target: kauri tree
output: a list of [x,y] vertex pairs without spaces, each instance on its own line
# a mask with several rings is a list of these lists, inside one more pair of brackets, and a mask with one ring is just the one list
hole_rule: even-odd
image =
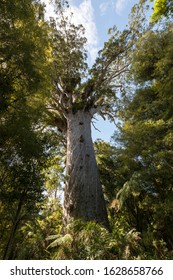
[[51,19],[52,31],[52,49],[55,71],[53,77],[55,87],[49,107],[54,122],[59,129],[66,136],[67,144],[66,173],[64,208],[64,220],[66,224],[72,219],[81,219],[85,221],[96,221],[108,227],[108,221],[105,202],[99,176],[91,135],[91,124],[94,114],[99,114],[103,117],[107,115],[111,119],[115,117],[116,113],[116,109],[117,92],[124,91],[124,77],[128,72],[130,57],[135,41],[140,34],[142,21],[139,17],[139,7],[135,5],[133,14],[130,21],[129,28],[120,33],[114,28],[110,30],[111,35],[109,40],[100,52],[93,67],[89,70],[86,61],[87,58],[85,48],[86,39],[84,36],[84,30],[82,26],[75,26],[67,15],[66,10],[68,9],[66,1],[56,1],[57,20]]

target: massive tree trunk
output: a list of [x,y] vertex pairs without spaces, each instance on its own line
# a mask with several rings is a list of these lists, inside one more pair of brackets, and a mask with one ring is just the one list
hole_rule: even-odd
[[67,120],[67,150],[66,173],[66,184],[65,188],[64,209],[64,215],[65,223],[69,223],[73,219],[81,219],[85,221],[94,221],[104,225],[104,226],[109,227],[109,225],[106,208],[105,202],[101,185],[99,177],[98,170],[91,135],[91,119],[92,117],[91,112],[79,110],[75,113],[68,113]]

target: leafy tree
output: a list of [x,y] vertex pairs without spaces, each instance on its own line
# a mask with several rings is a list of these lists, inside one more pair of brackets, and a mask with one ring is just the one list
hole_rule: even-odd
[[107,201],[112,208],[113,204],[111,205],[115,198],[117,193],[126,181],[130,178],[132,170],[136,170],[137,166],[134,161],[132,161],[130,156],[127,154],[123,154],[123,150],[119,147],[118,148],[117,142],[115,143],[110,144],[106,142],[99,140],[98,140],[94,143],[95,149],[97,162],[99,170],[101,182],[103,187],[104,193]]
[[56,1],[58,16],[57,22],[52,19],[52,51],[54,59],[55,72],[54,77],[55,90],[52,95],[52,101],[49,106],[53,117],[52,117],[59,130],[66,134],[67,143],[66,178],[64,208],[64,220],[66,224],[72,219],[82,219],[85,221],[96,221],[108,227],[108,221],[104,199],[97,167],[91,136],[91,123],[93,116],[97,113],[103,116],[109,115],[110,120],[114,118],[116,111],[116,95],[118,91],[123,90],[125,72],[126,74],[129,69],[129,61],[134,44],[142,29],[142,20],[138,18],[139,14],[139,7],[135,6],[129,30],[119,32],[114,28],[110,30],[111,35],[109,40],[99,54],[93,67],[89,70],[86,63],[86,59],[84,30],[82,26],[75,26],[65,14],[66,7],[64,1]]
[[[171,15],[173,15],[173,1],[171,0],[155,0],[154,3],[154,11],[151,17],[151,19],[153,22],[157,22],[158,20],[164,16],[169,17]],[[152,0],[151,0],[152,2],[154,1]]]
[[138,42],[134,55],[132,69],[137,86],[133,96],[125,105],[125,109],[122,113],[122,117],[124,121],[119,139],[124,144],[124,152],[132,161],[136,163],[136,170],[131,169],[131,178],[127,181],[119,192],[117,196],[121,204],[126,207],[130,224],[142,233],[143,240],[146,251],[154,258],[170,258],[172,251],[173,238],[171,225],[172,223],[172,203],[173,199],[172,186],[173,182],[172,173],[172,168],[173,164],[172,159],[172,103],[172,62],[173,51],[172,44],[173,37],[172,28],[172,24],[165,24],[163,29],[158,31],[154,30],[147,31]]
[[[64,173],[63,161],[64,155],[62,146],[57,144],[59,140],[55,131],[49,129],[46,134],[45,149],[45,151],[41,150],[43,161],[40,170],[36,170],[36,163],[32,162],[32,166],[37,172],[37,186],[34,185],[35,180],[30,180],[32,184],[29,188],[29,190],[24,201],[20,214],[21,219],[15,235],[12,259],[45,259],[50,258],[49,252],[47,249],[48,243],[45,239],[51,234],[59,234],[62,229],[62,206],[60,202],[62,200],[61,196],[62,190],[62,182],[64,178],[63,171]],[[32,177],[30,170],[28,170],[28,176]],[[15,179],[18,178],[18,174],[14,172]],[[24,189],[26,188],[26,181],[23,187],[17,186]],[[44,144],[40,141],[40,147]],[[32,201],[29,200],[32,194]],[[9,227],[9,222],[5,224]],[[15,195],[17,191],[13,191]],[[9,199],[9,203],[11,203],[11,199]],[[16,201],[17,197],[13,200]],[[39,158],[37,160],[38,163]]]
[[[18,233],[18,237],[21,242],[16,244],[14,259],[20,259],[39,260],[52,259],[52,255],[48,249],[49,241],[47,240],[50,235],[60,234],[62,227],[62,206],[59,202],[58,197],[55,198],[51,197],[45,196],[43,201],[40,205],[40,212],[35,215],[34,219],[25,222]],[[57,190],[57,185],[56,188]]]
[[32,99],[32,92],[36,93],[37,89],[43,88],[43,82],[47,73],[46,68],[45,52],[48,47],[48,42],[46,42],[46,25],[43,21],[43,7],[36,0],[34,4],[31,0],[25,0],[21,5],[21,1],[14,0],[16,1],[11,2],[3,0],[0,5],[2,15],[0,20],[1,32],[0,31],[1,45],[0,51],[1,59],[1,102],[1,110],[8,108],[9,105],[15,105],[18,100],[26,97],[30,91],[30,96]]
[[0,4],[1,15],[0,22],[0,78],[1,82],[0,97],[0,185],[1,223],[0,227],[1,231],[1,246],[0,250],[1,258],[8,259],[13,258],[15,253],[14,247],[17,243],[19,230],[24,223],[33,218],[35,214],[39,212],[39,205],[42,199],[43,185],[43,178],[41,174],[45,162],[46,156],[45,150],[46,140],[45,135],[41,133],[38,123],[43,121],[44,108],[42,101],[46,99],[46,92],[50,86],[48,73],[50,69],[48,60],[49,46],[47,34],[47,27],[43,17],[43,6],[37,1],[26,0],[21,2],[17,0],[13,1],[2,0]]

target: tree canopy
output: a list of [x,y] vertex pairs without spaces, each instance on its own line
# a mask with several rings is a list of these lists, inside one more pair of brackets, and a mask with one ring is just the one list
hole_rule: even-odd
[[[153,9],[154,9],[153,13],[151,17],[151,19],[153,22],[157,22],[158,20],[164,16],[168,17],[171,16],[172,16],[173,12],[173,1],[171,0],[155,0],[154,3],[154,5]],[[153,0],[152,1],[153,3]]]

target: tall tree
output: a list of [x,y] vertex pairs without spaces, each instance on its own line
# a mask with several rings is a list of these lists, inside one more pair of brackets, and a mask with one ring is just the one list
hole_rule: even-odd
[[[115,28],[110,30],[111,35],[109,40],[104,47],[92,68],[88,70],[86,59],[84,30],[82,26],[75,26],[66,14],[66,1],[57,1],[57,5],[58,21],[52,20],[52,45],[55,69],[54,82],[56,89],[53,94],[50,109],[54,116],[54,120],[58,128],[66,134],[67,144],[66,177],[64,209],[64,219],[67,224],[72,218],[99,222],[108,227],[108,221],[105,203],[99,176],[91,135],[91,124],[93,116],[97,113],[102,115],[103,117],[107,115],[112,119],[115,115],[116,109],[116,95],[118,91],[123,90],[124,75],[128,72],[130,53],[134,46],[134,43],[140,33],[142,20],[141,22],[138,17],[139,6],[135,7],[129,29],[119,33]],[[135,17],[135,11],[137,16]]]
[[5,259],[12,258],[15,246],[16,235],[24,221],[31,219],[38,210],[38,205],[42,197],[43,187],[43,181],[41,177],[41,171],[43,167],[44,157],[44,137],[39,130],[38,123],[42,121],[43,117],[43,105],[42,101],[46,96],[46,90],[48,91],[49,84],[48,73],[49,65],[47,58],[48,47],[47,26],[44,21],[43,12],[43,7],[39,1],[26,0],[22,1],[17,0],[13,1],[1,0],[0,5],[1,16],[0,21],[0,80],[1,84],[0,91],[0,193],[1,217],[0,221],[1,237],[0,255]]
[[121,133],[120,139],[125,147],[123,151],[134,164],[134,168],[129,167],[131,173],[131,177],[124,185],[118,196],[120,200],[126,207],[132,226],[136,227],[142,234],[144,244],[147,250],[151,251],[155,258],[164,258],[167,253],[172,250],[173,246],[172,224],[173,208],[172,210],[173,194],[173,178],[172,174],[173,162],[173,121],[172,114],[173,108],[172,91],[173,87],[172,78],[173,40],[172,23],[167,24],[160,30],[151,30],[145,33],[138,42],[134,55],[131,69],[134,75],[137,87],[132,98],[126,104],[123,109],[122,114],[124,122]]

